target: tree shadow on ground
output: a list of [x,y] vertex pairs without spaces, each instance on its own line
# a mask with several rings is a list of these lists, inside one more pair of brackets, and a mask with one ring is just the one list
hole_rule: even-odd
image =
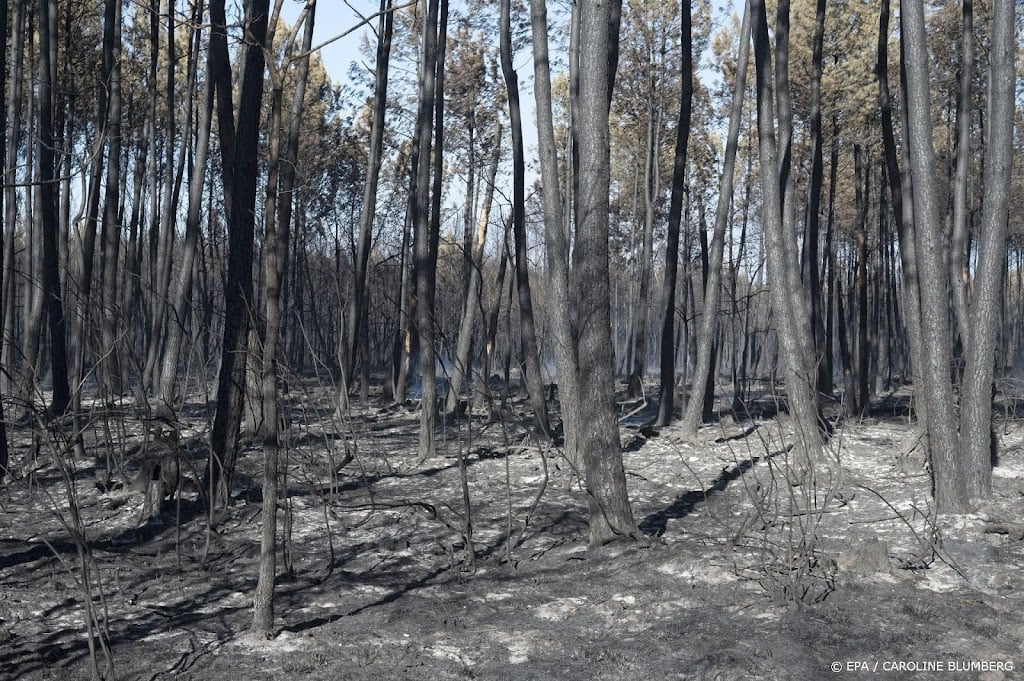
[[[452,571],[457,566],[449,564],[440,564],[418,576],[411,576],[408,569],[393,569],[374,575],[369,571],[358,572],[338,571],[331,581],[332,588],[339,589],[345,586],[364,586],[369,585],[388,590],[383,596],[346,611],[311,618],[285,626],[282,630],[294,633],[305,632],[328,624],[342,618],[350,618],[371,610],[397,602],[404,597],[433,584],[446,573]],[[494,556],[503,546],[505,539],[502,534],[487,544],[476,543],[474,549],[475,560],[485,560]],[[307,584],[296,588],[282,589],[279,593],[279,599],[283,602],[294,598],[312,585]],[[457,574],[452,580],[460,579]]]
[[206,515],[205,505],[199,500],[180,499],[165,502],[165,510],[158,514],[148,518],[138,526],[126,529],[116,534],[93,542],[94,546],[108,552],[117,553],[124,551],[128,547],[135,547],[156,540],[177,527],[187,526],[195,520]]
[[739,462],[723,471],[709,488],[705,490],[692,490],[677,496],[670,506],[647,516],[639,523],[640,530],[647,534],[653,536],[662,536],[667,528],[668,521],[683,518],[693,511],[698,504],[708,501],[709,497],[714,494],[723,492],[731,482],[737,480],[757,463],[761,461],[765,461],[786,453],[789,449],[773,452],[765,456],[755,456]]
[[[110,619],[110,642],[115,660],[132,660],[133,656],[128,652],[132,645],[151,636],[179,630],[190,631],[194,628],[215,629],[215,639],[220,642],[232,636],[242,625],[241,619],[250,609],[248,605],[221,607],[214,610],[207,609],[242,589],[249,591],[254,587],[254,579],[241,586],[235,574],[208,579],[208,588],[204,593],[183,595],[176,601],[158,607],[150,603],[137,605],[132,620]],[[0,646],[0,669],[15,670],[14,678],[27,677],[36,672],[72,667],[89,656],[89,642],[76,621],[82,608],[81,596],[76,592],[39,616],[53,623],[46,632],[27,636],[15,636]],[[120,678],[145,678],[133,675],[119,667]],[[160,600],[165,601],[167,592],[160,592]],[[106,598],[114,598],[117,594],[111,590]],[[125,559],[115,558],[118,563]]]
[[[373,473],[364,475],[359,474],[344,482],[333,483],[329,482],[319,485],[314,485],[299,483],[291,483],[286,492],[286,498],[296,498],[313,496],[320,497],[363,489],[388,479],[394,480],[428,478],[459,467],[457,461],[448,465],[431,467],[426,469],[416,469],[405,472],[395,472]],[[247,503],[262,503],[262,484],[252,479],[251,484],[235,495],[236,498],[244,498]],[[470,466],[485,457],[466,457],[466,465]]]

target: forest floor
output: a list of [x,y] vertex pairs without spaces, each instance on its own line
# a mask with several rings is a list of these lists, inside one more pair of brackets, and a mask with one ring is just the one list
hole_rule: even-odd
[[[159,516],[143,519],[143,497],[115,484],[136,469],[144,430],[137,416],[94,418],[86,435],[87,458],[54,457],[51,435],[33,456],[28,429],[13,431],[15,479],[0,493],[0,679],[88,679],[92,672],[86,617],[104,626],[116,678],[221,680],[574,679],[1009,679],[1024,676],[1024,425],[1004,410],[997,419],[998,463],[993,476],[994,495],[969,515],[935,517],[926,470],[899,396],[880,401],[870,418],[840,424],[813,476],[796,477],[782,442],[787,417],[736,418],[728,414],[701,429],[698,443],[686,443],[676,428],[641,428],[654,414],[623,400],[622,437],[631,504],[647,539],[588,549],[585,498],[565,461],[555,449],[539,447],[521,420],[488,423],[483,415],[445,424],[436,457],[421,462],[416,455],[418,414],[409,407],[355,406],[346,420],[333,419],[327,394],[293,391],[286,502],[279,518],[287,535],[276,608],[279,634],[270,642],[247,635],[259,556],[260,447],[247,444],[233,482],[234,498],[209,531],[194,482]],[[191,402],[182,413],[181,456],[202,469],[211,414],[205,404]],[[471,505],[473,552],[467,551],[461,462]],[[84,540],[75,540],[72,495]],[[355,458],[333,476],[348,451]]]

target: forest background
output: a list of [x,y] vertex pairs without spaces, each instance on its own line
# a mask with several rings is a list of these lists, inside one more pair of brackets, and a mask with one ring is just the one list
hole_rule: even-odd
[[[182,479],[182,433],[209,443],[193,476],[209,528],[232,500],[235,469],[253,441],[263,462],[261,546],[253,629],[273,633],[279,500],[289,497],[287,451],[299,388],[329,393],[334,418],[371,405],[418,408],[417,453],[422,462],[449,450],[448,426],[465,418],[524,423],[537,446],[553,447],[580,484],[591,546],[646,539],[630,507],[620,430],[623,404],[634,404],[647,429],[677,426],[692,444],[702,423],[763,415],[768,401],[783,424],[788,473],[796,487],[832,489],[844,473],[831,441],[847,420],[867,418],[881,401],[902,398],[940,515],[966,513],[992,495],[993,409],[1018,392],[1024,328],[1018,6],[1013,0],[878,3],[855,0],[751,0],[736,15],[702,2],[465,3],[382,3],[366,16],[360,58],[342,78],[328,76],[316,39],[317,3],[250,0],[229,10],[223,2],[13,1],[3,4],[3,147],[0,475],[22,481],[49,445],[52,463],[93,461],[108,477],[123,467],[131,436],[164,443],[176,456],[144,470],[156,487],[153,515]],[[471,547],[470,488],[463,480],[465,546]],[[74,521],[68,531],[88,546]]]

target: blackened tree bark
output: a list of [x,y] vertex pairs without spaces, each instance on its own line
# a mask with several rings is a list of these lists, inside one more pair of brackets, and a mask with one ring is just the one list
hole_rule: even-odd
[[[229,212],[233,204],[234,170],[232,166],[235,154],[235,142],[236,134],[232,82],[231,64],[228,49],[227,22],[225,8],[225,0],[209,0],[209,13],[211,23],[208,66],[216,91],[216,107],[218,127],[218,141],[220,149],[222,182],[224,193],[224,209]],[[152,75],[155,81],[155,69]]]
[[620,537],[638,536],[639,532],[629,505],[614,398],[613,363],[610,320],[609,239],[610,138],[609,131],[610,85],[613,81],[613,59],[608,55],[617,54],[616,45],[612,45],[610,27],[615,1],[595,0],[580,7],[580,65],[578,106],[574,120],[579,157],[579,190],[576,207],[576,239],[571,297],[578,333],[578,442],[584,461],[591,545],[599,545]]
[[[148,93],[145,128],[147,140],[147,155],[152,165],[147,184],[148,208],[144,217],[145,227],[140,226],[137,248],[137,256],[132,264],[138,283],[136,287],[138,294],[137,313],[141,313],[146,325],[143,341],[148,362],[153,333],[152,314],[152,292],[156,290],[155,269],[153,262],[156,258],[156,250],[159,243],[160,191],[160,168],[171,168],[173,157],[168,155],[173,145],[169,143],[162,152],[159,143],[160,133],[158,121],[159,78],[161,59],[160,0],[150,0],[145,5],[149,16],[148,27],[149,58],[147,72],[146,89]],[[149,377],[144,364],[139,390],[142,396],[148,387]],[[173,110],[171,103],[165,103],[165,110]],[[228,60],[225,42],[224,60]],[[151,294],[147,297],[142,295],[144,290]],[[142,235],[143,230],[148,232],[148,238]],[[148,250],[148,259],[142,256]],[[227,77],[230,89],[230,73]],[[144,289],[143,278],[148,286]]]
[[255,209],[260,113],[263,91],[268,12],[269,0],[249,0],[245,7],[244,68],[240,93],[237,129],[234,135],[234,152],[231,161],[232,172],[231,203],[227,211],[228,225],[228,268],[225,289],[225,315],[221,365],[218,379],[217,404],[211,437],[211,452],[206,473],[206,488],[212,491],[211,507],[226,500],[235,464],[244,399],[248,350],[247,340],[251,322],[253,297],[252,269],[254,245]]
[[972,497],[991,496],[991,445],[993,378],[999,332],[1000,309],[1006,270],[1006,246],[1011,185],[1015,107],[1015,3],[1011,0],[994,0],[992,5],[987,135],[981,229],[979,234],[977,271],[972,293],[970,313],[970,341],[966,349],[966,362],[962,392],[960,434],[964,462],[967,492]]
[[821,226],[821,198],[823,183],[823,140],[821,102],[821,84],[823,68],[823,47],[825,28],[826,0],[817,0],[812,52],[809,124],[812,148],[811,157],[811,173],[808,191],[807,219],[804,241],[804,259],[803,266],[810,295],[810,319],[814,340],[817,375],[817,393],[831,395],[834,391],[831,363],[828,358],[831,352],[827,344],[823,319],[821,277],[819,262],[819,249]]
[[61,295],[60,266],[58,255],[59,227],[57,204],[59,197],[55,158],[57,143],[54,124],[57,29],[57,0],[40,0],[39,5],[39,136],[37,146],[40,184],[39,188],[42,232],[43,295],[50,340],[50,352],[53,392],[48,411],[51,416],[63,415],[70,403],[70,395],[66,346],[66,323]]
[[[460,327],[456,345],[456,354],[445,407],[448,412],[456,412],[460,392],[469,374],[470,359],[473,334],[478,312],[481,308],[483,259],[489,224],[501,149],[501,127],[499,122],[496,126],[491,142],[491,157],[476,235],[469,254],[470,268]],[[488,376],[485,369],[483,380],[486,381]]]
[[109,46],[110,54],[104,54],[104,62],[110,65],[108,85],[109,89],[109,99],[107,128],[107,157],[102,237],[103,247],[101,336],[100,359],[100,377],[109,399],[122,392],[121,370],[118,352],[118,267],[121,242],[120,207],[120,197],[122,130],[121,64],[122,0],[105,0],[105,33],[109,29],[112,35]]
[[[923,355],[919,288],[917,276],[916,246],[912,224],[912,199],[903,177],[909,178],[908,162],[901,167],[898,162],[889,82],[888,61],[888,50],[890,11],[889,0],[882,0],[880,5],[879,32],[876,63],[879,86],[879,104],[883,138],[883,149],[898,239],[904,296],[903,314],[909,340],[913,381],[916,387]],[[924,414],[926,410],[923,400],[917,399],[915,411],[919,424],[925,424]]]
[[763,0],[751,0],[752,33],[755,59],[757,103],[757,121],[762,191],[762,226],[771,281],[771,299],[776,318],[781,352],[785,365],[787,399],[796,430],[796,444],[806,457],[804,464],[811,466],[821,458],[821,441],[815,388],[816,382],[812,366],[814,349],[809,341],[810,328],[805,306],[799,302],[793,283],[800,290],[798,252],[794,232],[784,229],[781,196],[783,183],[770,169],[778,168],[772,88],[772,71],[765,6]]
[[[147,387],[157,380],[158,361],[165,338],[176,226],[177,211],[184,174],[185,161],[190,142],[187,134],[179,136],[181,148],[176,160],[174,140],[179,138],[176,116],[165,116],[164,134],[166,153],[166,166],[169,177],[165,180],[161,202],[159,220],[155,220],[156,205],[152,217],[150,243],[150,277],[153,294],[150,298],[150,336],[143,373],[143,384]],[[167,30],[165,66],[165,105],[167,110],[174,111],[178,105],[176,66],[178,60],[176,35],[178,23],[173,7],[169,5],[167,15]]]
[[[208,65],[207,74],[196,134],[196,145],[189,184],[185,237],[182,247],[180,268],[174,284],[170,305],[171,310],[177,317],[168,327],[163,349],[157,396],[157,412],[167,418],[173,418],[175,410],[175,392],[178,375],[178,365],[185,329],[185,321],[191,300],[194,268],[198,247],[204,185],[209,154],[215,90],[212,68]],[[202,2],[198,2],[193,17],[196,34],[201,26]],[[208,51],[208,63],[213,57],[214,52]],[[193,43],[198,47],[198,35]],[[190,91],[193,87],[191,74],[190,79]]]
[[[0,54],[0,165],[0,180],[5,188],[14,182],[13,168],[7,164],[8,106],[9,100],[7,70],[7,45],[8,5],[4,2],[0,10],[0,33],[3,37],[4,44]],[[2,394],[0,394],[0,485],[4,482],[8,470],[9,460],[8,446],[2,399]],[[13,225],[7,224],[5,211],[6,191],[0,190],[0,263],[4,262],[5,235],[7,229],[13,229]],[[0,308],[0,339],[4,336],[3,312]],[[4,291],[4,280],[5,274],[0,267],[0,292]],[[15,55],[15,61],[21,60],[19,56]],[[15,24],[14,32],[18,30]]]
[[[416,320],[420,347],[419,358],[422,395],[419,446],[420,457],[424,459],[435,453],[434,432],[436,420],[436,379],[434,329],[434,305],[436,274],[437,237],[431,217],[432,124],[435,120],[437,97],[436,87],[439,58],[439,4],[444,3],[447,9],[446,0],[430,0],[424,21],[419,83],[419,103],[416,123],[419,135],[418,160],[412,210],[412,218],[414,233],[414,256]],[[440,157],[442,151],[434,148],[433,153]]]
[[676,373],[675,362],[675,309],[682,207],[684,198],[689,136],[692,116],[692,103],[694,86],[692,36],[692,12],[690,3],[684,2],[681,7],[681,91],[679,115],[676,130],[675,150],[667,236],[665,269],[663,280],[664,315],[661,331],[659,407],[657,425],[668,425],[674,417]]
[[927,413],[927,426],[935,502],[940,512],[959,513],[969,509],[966,480],[959,462],[957,424],[951,376],[951,338],[948,310],[949,297],[944,254],[932,137],[931,103],[929,61],[923,0],[901,0],[902,41],[906,80],[907,113],[909,125],[907,136],[913,185],[913,204],[916,250],[920,287],[923,356],[920,360]]
[[511,22],[511,0],[501,0],[500,36],[499,45],[501,67],[508,97],[513,157],[513,229],[515,245],[515,256],[516,279],[519,300],[521,347],[530,402],[535,415],[535,429],[539,433],[549,437],[550,429],[539,359],[531,295],[525,219],[525,174],[524,147],[517,75],[512,65]]
[[[279,183],[281,172],[281,132],[284,82],[281,64],[271,63],[269,69],[271,86],[265,211],[263,259],[265,290],[265,311],[260,382],[258,387],[260,416],[265,419],[258,432],[263,436],[263,470],[261,504],[261,536],[257,586],[254,593],[251,631],[257,636],[270,639],[273,635],[277,540],[279,438],[276,353],[281,319],[281,294],[282,271],[288,255],[280,251],[286,240],[287,226],[278,224]],[[279,1],[269,22],[267,43],[272,45],[279,17]]]
[[392,0],[381,0],[377,33],[378,39],[376,53],[374,102],[366,180],[360,217],[358,244],[356,249],[351,293],[346,313],[345,354],[342,360],[345,377],[341,384],[346,391],[353,380],[358,348],[362,345],[365,349],[369,341],[364,316],[366,301],[366,281],[372,238],[380,171],[382,163],[390,58],[393,30]]
[[968,305],[968,284],[970,275],[968,261],[968,199],[969,169],[971,154],[970,136],[973,112],[972,98],[972,82],[974,78],[973,0],[962,0],[961,50],[958,77],[958,90],[956,104],[955,168],[952,185],[952,223],[948,259],[953,308],[957,325],[953,330],[959,333],[961,346],[970,342],[971,332]]
[[4,207],[3,266],[2,308],[0,312],[2,319],[2,350],[0,354],[0,362],[7,370],[0,378],[0,384],[8,390],[15,390],[17,385],[13,378],[16,363],[15,336],[13,330],[15,326],[15,243],[13,227],[17,219],[18,198],[16,185],[18,162],[18,150],[21,142],[23,93],[24,49],[26,10],[26,0],[17,0],[4,5],[12,10],[9,14],[11,31],[8,85],[4,93],[5,101],[6,124],[2,132],[5,138],[6,154],[3,159],[4,167]]
[[288,135],[283,155],[280,148],[284,70],[276,66],[272,71],[272,97],[269,164],[267,191],[264,257],[266,330],[263,349],[262,397],[265,421],[263,430],[264,464],[262,491],[261,546],[259,576],[255,593],[252,630],[258,635],[269,637],[273,634],[277,539],[278,475],[281,425],[279,417],[277,356],[282,320],[282,289],[285,279],[293,195],[295,184],[295,163],[298,153],[300,127],[309,67],[309,53],[312,45],[316,0],[306,0],[303,40],[295,80],[295,87],[288,120]]
[[[748,153],[744,185],[744,194],[741,205],[740,232],[735,254],[731,259],[731,298],[735,332],[733,336],[733,366],[732,375],[733,389],[732,408],[735,414],[741,414],[746,409],[745,400],[747,380],[747,368],[749,351],[751,304],[749,303],[751,286],[744,281],[743,294],[745,301],[742,316],[739,309],[739,284],[738,267],[745,259],[750,211],[750,199],[752,188],[750,180],[753,154]],[[730,248],[731,256],[734,249]],[[747,19],[749,23],[749,13]]]
[[639,267],[639,284],[633,332],[632,363],[629,378],[629,397],[639,397],[642,391],[642,383],[646,373],[648,354],[648,321],[650,317],[654,230],[657,198],[660,191],[660,135],[662,110],[656,99],[656,83],[653,60],[649,58],[646,65],[648,72],[642,76],[647,80],[646,133],[644,159],[643,184],[644,213],[643,234]]
[[[491,307],[487,312],[484,335],[484,367],[483,374],[485,378],[481,383],[483,390],[483,399],[488,405],[491,418],[496,418],[496,408],[489,382],[494,364],[494,356],[502,301],[510,254],[509,241],[511,230],[511,214],[506,219],[503,229],[500,250],[499,266],[493,289],[495,293]],[[511,286],[509,297],[511,300]]]
[[775,15],[776,21],[774,31],[775,46],[774,55],[774,67],[777,126],[777,139],[781,198],[784,203],[790,198],[787,194],[790,188],[792,160],[792,133],[793,117],[790,91],[789,68],[790,0],[778,0]]
[[[409,380],[411,358],[415,344],[415,325],[412,318],[415,313],[414,299],[412,292],[414,285],[410,263],[410,242],[413,241],[411,208],[403,221],[403,234],[399,262],[401,276],[399,293],[398,322],[392,346],[391,381],[392,396],[396,404],[404,403]],[[347,401],[347,388],[339,397],[339,407],[345,408]],[[418,132],[414,132],[413,149],[419,148],[416,139]],[[410,190],[410,199],[414,200],[415,192]],[[411,174],[415,180],[415,171]]]
[[694,369],[692,390],[683,419],[682,430],[684,436],[693,438],[696,434],[704,406],[702,397],[709,380],[720,291],[725,232],[731,208],[739,133],[742,118],[749,50],[750,7],[746,4],[740,31],[736,75],[730,112],[729,126],[709,261],[709,275],[705,286],[703,314],[698,335],[698,348],[696,365]]
[[[394,401],[399,404],[404,402],[407,389],[413,350],[416,344],[416,333],[414,319],[415,311],[414,282],[413,269],[414,253],[410,253],[414,238],[413,231],[413,214],[415,205],[420,146],[421,130],[418,125],[413,128],[413,137],[409,144],[409,188],[403,225],[402,239],[399,259],[400,283],[397,323],[393,338],[390,382]],[[344,407],[343,402],[340,398],[338,407]],[[347,400],[347,394],[343,393],[339,396]]]
[[855,367],[850,346],[850,336],[848,332],[847,314],[841,277],[837,276],[834,279],[836,314],[838,321],[838,340],[842,370],[846,413],[851,416],[857,414],[857,386],[855,372]]
[[[701,409],[701,420],[708,421],[713,417],[714,408],[715,385],[718,329],[716,300],[715,321],[711,330],[711,349],[702,395],[694,392],[693,399],[700,399]],[[712,267],[708,236],[709,232],[704,201],[699,192],[695,192],[694,199],[697,208],[698,222],[698,228],[697,232],[700,250],[701,270],[701,290],[703,296],[707,290]],[[719,259],[716,276],[720,283],[722,263]],[[724,251],[724,237],[721,242]]]
[[[576,435],[580,416],[577,412],[577,353],[576,332],[569,311],[569,262],[570,240],[566,229],[568,212],[563,202],[553,122],[550,68],[548,52],[548,27],[544,0],[531,0],[531,25],[533,38],[534,68],[534,86],[544,209],[545,255],[552,310],[551,320],[555,341],[554,346],[561,417],[565,440],[564,445],[565,456],[573,467],[578,467],[579,463]],[[569,173],[573,164],[567,158],[566,168]]]
[[[25,301],[21,309],[23,331],[19,352],[22,368],[18,390],[18,400],[28,412],[25,416],[31,416],[31,406],[34,401],[44,319],[44,274],[40,196],[37,154],[29,154],[24,164],[26,181],[37,185],[26,195],[25,208],[26,241],[25,268],[28,275],[24,289]],[[26,109],[31,112],[27,120],[26,133],[29,145],[37,145],[39,138],[38,90],[30,85],[26,89]],[[36,48],[33,18],[38,22],[37,12],[30,12],[26,24],[29,28],[28,52],[33,52]],[[30,74],[33,66],[30,61],[28,68]]]
[[866,416],[869,408],[869,386],[868,307],[867,263],[868,259],[867,232],[869,216],[870,192],[870,159],[866,163],[861,145],[855,143],[854,150],[857,220],[855,232],[855,242],[857,247],[854,292],[856,299],[856,357],[853,361],[852,370],[856,392],[846,394],[847,413],[851,415]]
[[[795,313],[797,340],[801,347],[800,353],[806,362],[813,362],[815,357],[814,339],[810,321],[809,289],[802,280],[799,259],[799,249],[795,240],[796,224],[795,175],[792,169],[794,164],[793,121],[793,109],[789,71],[790,31],[790,0],[780,0],[777,7],[774,34],[774,77],[778,141],[777,147],[782,227],[782,233],[791,243],[783,253],[786,259],[786,266],[784,272],[786,293],[791,297],[790,305]],[[814,388],[811,394],[814,399],[816,412],[820,413],[815,379]],[[819,425],[824,426],[824,421],[819,418]]]
[[102,45],[102,58],[96,100],[96,120],[98,128],[98,135],[90,164],[89,183],[86,194],[80,241],[80,252],[75,310],[71,326],[72,350],[69,383],[75,387],[73,394],[73,408],[76,413],[81,411],[82,385],[86,356],[89,346],[90,320],[93,313],[93,275],[103,179],[104,148],[108,135],[109,118],[108,105],[114,54],[114,19],[111,7],[105,12]]

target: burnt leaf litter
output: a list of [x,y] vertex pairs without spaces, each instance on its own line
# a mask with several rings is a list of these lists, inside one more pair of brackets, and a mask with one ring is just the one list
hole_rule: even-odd
[[[233,499],[209,527],[196,482],[205,462],[208,422],[203,404],[187,404],[175,445],[180,459],[178,493],[160,503],[137,488],[147,429],[129,409],[115,427],[97,417],[85,434],[85,458],[63,453],[58,437],[35,441],[27,428],[12,430],[14,475],[0,495],[0,679],[88,679],[106,644],[118,679],[353,679],[561,679],[754,679],[887,678],[1012,679],[1024,663],[1024,427],[1006,409],[996,419],[997,456],[992,495],[970,515],[936,516],[929,495],[929,477],[917,436],[897,397],[881,402],[869,418],[840,423],[814,476],[793,480],[786,416],[766,409],[743,414],[721,413],[690,442],[674,427],[650,428],[653,411],[622,400],[621,432],[632,507],[645,538],[588,548],[585,493],[557,447],[537,441],[520,402],[493,418],[481,410],[441,423],[436,457],[416,458],[418,415],[413,405],[356,404],[345,418],[334,416],[330,391],[311,388],[291,396],[292,415],[282,468],[276,637],[258,641],[248,634],[259,553],[260,441],[247,439],[232,483]],[[459,461],[464,458],[471,504],[469,545]]]

